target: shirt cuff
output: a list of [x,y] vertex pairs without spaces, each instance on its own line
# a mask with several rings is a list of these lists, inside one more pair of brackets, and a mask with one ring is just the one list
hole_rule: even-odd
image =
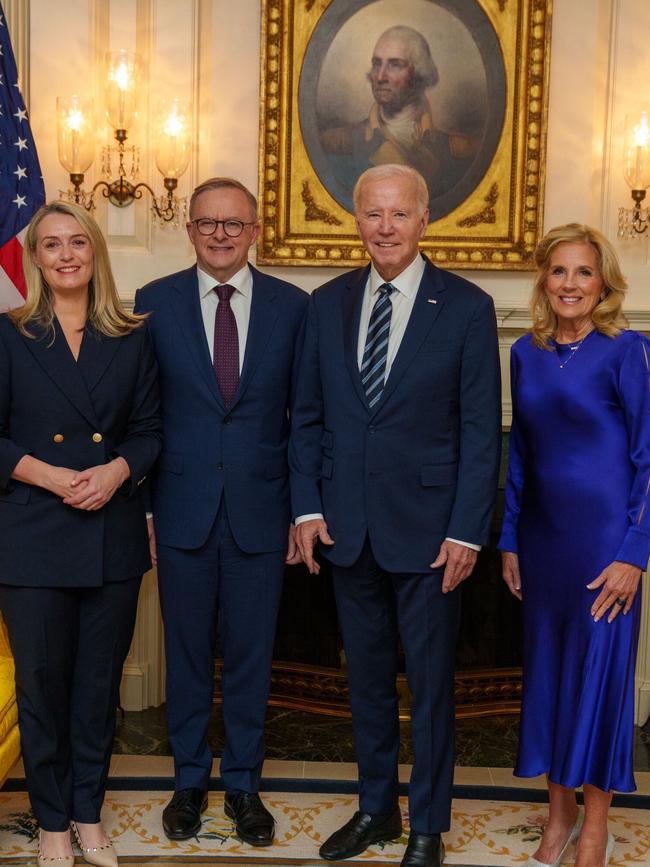
[[296,527],[301,524],[309,520],[320,519],[322,520],[324,518],[323,514],[319,513],[310,513],[312,514],[307,514],[300,516],[295,519],[294,524]]
[[472,543],[448,537],[446,537],[446,541],[455,542],[453,543],[459,544],[468,548],[475,551],[480,552],[483,546]]

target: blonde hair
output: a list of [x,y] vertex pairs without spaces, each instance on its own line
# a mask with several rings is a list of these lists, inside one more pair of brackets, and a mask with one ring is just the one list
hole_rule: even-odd
[[88,289],[88,320],[96,331],[110,337],[122,336],[141,326],[146,316],[134,314],[125,310],[119,297],[111,269],[106,241],[97,223],[84,208],[72,203],[57,201],[42,206],[34,215],[27,229],[23,252],[23,269],[27,291],[26,303],[8,313],[23,335],[34,336],[26,329],[27,324],[33,322],[50,331],[54,339],[54,314],[52,293],[34,259],[36,248],[38,226],[45,217],[51,214],[63,214],[73,217],[79,224],[89,240],[93,251],[93,272]]
[[353,189],[353,198],[354,210],[358,213],[362,188],[365,183],[384,180],[396,177],[405,177],[415,181],[417,204],[423,211],[428,208],[429,198],[429,193],[425,178],[416,170],[408,165],[387,163],[372,167],[364,171],[359,177]]
[[550,305],[545,289],[552,253],[561,243],[589,243],[595,251],[599,271],[604,283],[605,296],[592,311],[591,316],[595,329],[608,337],[615,337],[627,327],[627,321],[621,311],[627,287],[627,283],[621,271],[617,255],[611,243],[601,232],[584,224],[570,223],[552,229],[546,234],[536,249],[534,256],[538,271],[534,282],[530,304],[533,341],[538,347],[550,349],[549,340],[557,332],[558,320]]

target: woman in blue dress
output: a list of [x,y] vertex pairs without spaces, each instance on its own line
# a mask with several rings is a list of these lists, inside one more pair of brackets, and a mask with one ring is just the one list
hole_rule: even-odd
[[[628,792],[635,789],[632,767],[635,664],[641,605],[640,578],[650,551],[650,341],[628,329],[621,310],[626,287],[614,250],[605,237],[585,225],[569,224],[549,231],[536,252],[537,275],[532,295],[532,330],[513,345],[511,357],[512,422],[505,516],[500,542],[504,578],[511,592],[523,602],[524,645],[522,710],[516,776],[548,775],[549,821],[537,851],[524,866],[559,865],[571,843],[577,842],[576,867],[604,867],[611,855],[615,842],[606,827],[613,790]],[[584,815],[578,810],[574,789],[584,786]]]

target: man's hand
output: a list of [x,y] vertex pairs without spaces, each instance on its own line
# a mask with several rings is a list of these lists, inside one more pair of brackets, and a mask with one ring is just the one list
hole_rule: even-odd
[[594,590],[602,586],[602,590],[591,607],[591,614],[595,621],[599,621],[609,609],[607,622],[611,623],[621,611],[626,615],[631,608],[637,592],[641,571],[638,567],[624,562],[614,561],[606,567],[594,581],[587,585],[587,589]]
[[334,540],[329,535],[325,521],[321,518],[307,520],[295,527],[295,539],[303,561],[311,574],[318,574],[320,571],[320,565],[314,560],[313,553],[316,541],[320,540],[323,544],[330,545],[334,544]]
[[302,562],[302,557],[297,545],[295,536],[296,532],[296,529],[292,523],[289,527],[287,552],[285,560],[285,565],[296,565]]
[[521,585],[521,581],[519,567],[518,554],[514,552],[502,551],[502,572],[503,578],[509,589],[512,594],[521,601],[522,600]]
[[153,517],[147,517],[147,526],[150,555],[152,566],[157,566],[157,554],[156,537]]
[[453,590],[470,575],[475,565],[477,557],[477,551],[466,546],[446,539],[442,543],[436,560],[430,564],[430,568],[438,568],[445,564],[442,587],[442,592],[447,593]]
[[100,509],[111,499],[117,489],[130,475],[130,470],[126,461],[121,456],[105,464],[97,465],[77,473],[71,484],[75,490],[73,494],[64,498],[64,503],[78,509],[91,511]]

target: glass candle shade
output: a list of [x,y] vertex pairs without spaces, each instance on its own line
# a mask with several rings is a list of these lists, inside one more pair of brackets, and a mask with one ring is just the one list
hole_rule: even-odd
[[624,151],[624,178],[632,190],[646,190],[650,185],[650,127],[648,120],[647,113],[643,112],[640,116],[627,116],[626,121],[626,127]]
[[191,139],[190,135],[192,116],[191,103],[176,99],[161,101],[157,112],[155,130],[155,156],[157,168],[165,178],[179,178],[186,170],[189,162],[191,150]]
[[109,122],[115,130],[120,129],[126,130],[130,129],[137,115],[137,99],[141,73],[142,63],[140,56],[133,52],[121,50],[117,52],[110,52],[106,55],[107,65],[106,99],[107,113]]
[[56,101],[57,111],[57,133],[58,155],[61,165],[71,174],[82,174],[92,165],[94,154],[94,125],[93,104],[91,98],[83,98],[77,95],[66,97],[58,97]]

